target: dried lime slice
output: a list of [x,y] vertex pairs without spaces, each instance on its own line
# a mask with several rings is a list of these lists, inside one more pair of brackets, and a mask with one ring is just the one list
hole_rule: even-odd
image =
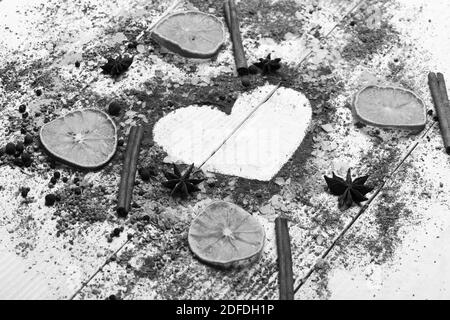
[[40,140],[45,149],[52,155],[60,160],[81,168],[90,169],[99,168],[108,162],[113,156],[116,150],[117,144],[117,131],[114,121],[105,113],[95,109],[84,109],[71,112],[48,123],[42,126],[40,133]]
[[201,260],[207,263],[225,268],[240,266],[253,262],[259,258],[263,248],[265,236],[264,230],[257,219],[238,206],[224,201],[216,201],[206,207],[202,213],[194,219],[190,227],[188,237],[189,246],[195,255]]
[[217,54],[225,40],[225,32],[223,23],[216,17],[212,15],[203,13],[199,11],[181,11],[169,15],[156,25],[152,33],[152,37],[161,45],[182,56],[190,58],[210,58]]
[[396,128],[414,130],[421,130],[425,127],[426,121],[426,109],[422,100],[414,92],[402,88],[392,87],[383,87],[374,85],[370,85],[359,91],[355,96],[353,103],[353,109],[356,119],[364,123],[380,127]]

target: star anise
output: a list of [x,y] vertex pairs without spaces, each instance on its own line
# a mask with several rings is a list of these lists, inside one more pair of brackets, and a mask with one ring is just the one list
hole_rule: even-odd
[[369,176],[368,175],[359,177],[352,181],[351,173],[351,169],[348,169],[347,175],[345,181],[342,177],[336,176],[333,172],[331,177],[324,176],[330,192],[334,195],[338,195],[338,205],[340,210],[345,210],[352,206],[353,202],[359,205],[359,203],[365,201],[369,199],[364,196],[373,190],[373,187],[369,187],[364,185],[367,180]]
[[190,193],[192,193],[201,190],[196,186],[200,183],[206,179],[191,179],[190,176],[193,170],[194,164],[191,164],[187,170],[182,174],[177,166],[173,163],[173,173],[169,172],[163,172],[167,180],[161,184],[165,187],[172,189],[170,196],[176,196],[178,195],[182,197],[188,197]]
[[272,74],[276,72],[277,70],[281,68],[281,63],[280,65],[281,58],[271,59],[271,54],[269,53],[266,58],[260,58],[258,62],[253,63],[253,65],[262,70],[262,74]]
[[123,58],[121,55],[116,58],[108,57],[108,61],[105,65],[101,66],[103,75],[104,74],[108,74],[114,77],[116,77],[128,70],[128,69],[131,65],[133,61],[133,57],[124,56]]

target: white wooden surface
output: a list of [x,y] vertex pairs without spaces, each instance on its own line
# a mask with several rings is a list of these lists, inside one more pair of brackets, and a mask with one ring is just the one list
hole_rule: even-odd
[[[448,248],[450,173],[449,157],[443,153],[438,125],[431,127],[426,136],[382,130],[374,136],[371,128],[360,129],[354,126],[351,113],[346,104],[362,85],[376,81],[409,86],[425,99],[428,108],[433,109],[425,78],[429,70],[441,70],[448,79],[450,75],[448,56],[450,23],[450,6],[446,1],[398,0],[382,5],[384,16],[400,33],[398,42],[383,44],[370,59],[338,60],[332,74],[340,78],[344,89],[329,102],[336,109],[331,132],[317,131],[314,140],[315,152],[305,163],[305,176],[282,186],[280,192],[254,212],[265,228],[268,240],[262,260],[248,269],[227,272],[215,270],[196,261],[184,244],[185,231],[169,230],[163,233],[151,225],[131,241],[126,241],[126,233],[135,231],[126,223],[114,219],[85,228],[73,228],[73,245],[55,235],[54,209],[43,206],[48,176],[42,176],[42,170],[25,172],[6,166],[1,166],[0,217],[0,248],[2,265],[12,266],[11,276],[0,277],[0,287],[4,287],[25,268],[23,283],[32,283],[30,276],[39,283],[35,290],[0,293],[9,298],[104,298],[119,292],[126,299],[159,298],[277,298],[276,252],[274,245],[273,220],[279,212],[290,214],[296,284],[306,277],[295,297],[299,299],[356,298],[449,298]],[[61,4],[57,1],[23,1],[2,0],[0,4],[0,61],[2,65],[19,61],[12,74],[20,78],[23,89],[11,90],[0,83],[0,102],[3,110],[0,119],[0,140],[3,145],[10,138],[5,125],[21,103],[36,106],[71,99],[77,90],[68,90],[92,81],[92,93],[107,97],[132,88],[145,88],[144,83],[160,72],[177,83],[209,82],[212,77],[234,71],[230,42],[215,62],[199,63],[196,73],[192,74],[169,63],[156,54],[139,54],[124,80],[115,82],[98,74],[96,61],[87,61],[87,67],[78,72],[71,65],[82,53],[98,51],[124,42],[124,34],[115,28],[117,21],[130,17],[138,23],[131,28],[142,29],[166,6],[165,2],[157,3],[150,9],[143,9],[148,1],[78,1]],[[356,207],[339,213],[335,198],[324,191],[323,175],[335,171],[342,174],[348,166],[355,168],[355,175],[366,174],[365,163],[375,161],[389,169],[382,177],[386,184],[378,196],[325,258],[320,258],[358,212]],[[255,60],[270,51],[292,67],[301,70],[302,54],[312,47],[317,54],[310,59],[313,67],[322,55],[338,53],[351,39],[347,29],[338,26],[323,48],[311,37],[290,37],[278,43],[271,38],[245,39],[249,60]],[[386,210],[384,194],[396,199],[387,204],[402,207],[397,222],[392,255],[385,262],[371,252],[369,244],[380,238],[380,220]],[[298,14],[305,17],[305,31],[317,23],[330,30],[354,1],[307,1],[324,9],[308,16],[306,6]],[[171,203],[162,214],[186,224],[213,199],[203,192],[198,199],[183,203]],[[38,72],[32,64],[42,57],[51,62],[43,67],[54,79],[52,88],[48,88],[44,97],[37,98],[29,87]],[[120,167],[116,166],[107,174],[92,174],[92,181],[114,190],[118,182]],[[154,276],[143,276],[129,270],[137,270],[154,256],[164,256],[163,265]],[[24,205],[16,191],[25,181],[31,188],[30,195],[37,201]],[[125,232],[109,244],[105,236],[113,227],[125,224]],[[402,73],[393,80],[388,64],[396,58],[404,65]],[[295,199],[303,191],[308,198],[308,205]],[[104,265],[111,255],[120,249],[117,260]],[[177,252],[175,259],[165,256],[167,248]],[[324,219],[336,219],[336,224],[323,223]],[[404,160],[403,165],[394,173],[394,168]],[[74,107],[84,106],[83,98]],[[427,129],[433,124],[430,116]]]

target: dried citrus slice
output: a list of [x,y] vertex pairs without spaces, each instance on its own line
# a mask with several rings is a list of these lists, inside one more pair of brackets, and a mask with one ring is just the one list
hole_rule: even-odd
[[225,32],[223,23],[215,16],[197,11],[181,11],[169,15],[156,25],[152,33],[152,37],[161,45],[182,56],[190,58],[210,58],[219,52],[225,38]]
[[46,150],[55,157],[67,163],[81,168],[92,169],[100,167],[107,163],[115,153],[117,144],[117,131],[114,121],[105,113],[95,109],[84,109],[71,112],[48,123],[42,126],[40,133],[41,142]]
[[370,85],[359,91],[355,96],[353,103],[353,110],[356,118],[361,122],[376,126],[383,127],[416,130],[421,130],[425,127],[426,121],[426,109],[424,103],[421,98],[417,96],[414,92],[402,88],[392,87],[383,87],[374,85]]
[[259,258],[263,248],[265,236],[264,230],[257,219],[238,206],[224,201],[216,201],[206,207],[202,213],[194,219],[190,227],[188,237],[189,246],[195,255],[201,260],[207,263],[225,268],[245,265],[258,259]]

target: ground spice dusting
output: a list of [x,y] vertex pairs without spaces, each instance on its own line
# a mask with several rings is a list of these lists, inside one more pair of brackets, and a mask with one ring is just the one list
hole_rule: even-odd
[[353,27],[349,26],[347,30],[354,36],[342,50],[342,56],[344,59],[356,61],[363,59],[369,59],[374,54],[384,47],[387,46],[392,46],[399,38],[399,36],[395,29],[387,22],[383,22],[379,28],[371,28],[366,25],[366,16],[358,20],[353,20]]

